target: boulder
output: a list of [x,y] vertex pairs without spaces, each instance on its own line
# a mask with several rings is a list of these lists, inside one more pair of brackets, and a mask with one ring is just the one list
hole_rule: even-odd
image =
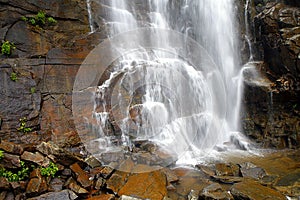
[[145,199],[162,200],[166,195],[167,194],[166,185],[166,178],[164,174],[162,172],[158,171],[151,171],[153,172],[143,173],[134,173],[128,177],[127,181],[123,187],[119,190],[118,195],[122,196],[123,195],[131,196],[143,199]]
[[20,162],[20,156],[15,155],[6,153],[3,153],[4,156],[3,159],[0,160],[0,164],[5,168],[17,168],[21,167]]
[[1,149],[7,152],[8,153],[10,153],[20,155],[22,154],[24,150],[22,146],[14,143],[3,140],[1,140],[0,143],[0,149]]
[[90,193],[85,189],[83,188],[79,185],[77,183],[72,177],[70,177],[65,184],[66,187],[74,192],[79,195],[86,194]]
[[251,200],[264,199],[281,200],[285,200],[286,199],[285,196],[280,193],[279,192],[268,187],[263,186],[256,182],[251,180],[245,180],[245,181],[238,183],[234,184],[231,189],[230,191],[234,198],[237,199],[247,199]]
[[265,175],[266,177],[266,173],[265,170],[261,168],[256,166],[253,164],[249,162],[245,162],[245,163],[240,164],[240,170],[243,177],[246,177],[256,179],[262,179]]
[[32,196],[32,195],[36,195],[44,192],[47,191],[48,188],[47,183],[44,177],[42,177],[41,173],[39,168],[35,168],[30,174],[30,179],[27,185],[26,190],[27,195]]
[[216,175],[219,176],[234,176],[238,177],[240,173],[239,166],[235,164],[229,163],[230,164],[222,163],[218,163],[215,165],[216,169]]
[[200,195],[202,199],[209,200],[214,200],[212,199],[221,200],[233,200],[233,198],[230,193],[229,193],[223,189],[221,185],[217,183],[214,183],[208,186],[203,189]]
[[[40,165],[46,166],[48,163],[49,165],[49,159],[47,162],[46,159],[41,153],[37,152],[33,153],[26,151],[21,155],[21,159],[24,160],[32,162],[37,164]],[[46,165],[42,165],[45,163]]]
[[70,166],[70,168],[75,174],[77,178],[77,182],[78,182],[85,188],[87,188],[91,186],[92,185],[92,181],[90,179],[90,175],[89,177],[88,173],[81,169],[81,168],[78,163],[74,163],[74,164]]
[[52,192],[46,193],[36,197],[28,198],[28,200],[49,200],[58,199],[69,200],[73,200],[77,199],[78,196],[72,191],[67,189],[65,190],[64,190],[57,192]]

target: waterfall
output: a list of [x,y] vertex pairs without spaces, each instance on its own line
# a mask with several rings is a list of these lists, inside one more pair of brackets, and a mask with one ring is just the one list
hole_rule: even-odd
[[[107,154],[130,155],[136,159],[135,144],[150,142],[163,152],[170,159],[165,165],[175,162],[184,164],[199,162],[205,157],[218,150],[234,149],[234,141],[243,137],[239,135],[239,118],[242,94],[242,75],[240,71],[237,35],[238,29],[235,19],[235,9],[234,0],[211,0],[193,1],[150,0],[141,2],[130,0],[93,0],[102,6],[102,11],[106,13],[105,25],[109,31],[107,36],[112,44],[110,48],[116,48],[111,52],[123,52],[107,68],[93,94],[93,99],[92,117],[84,118],[91,127],[90,136],[84,135],[80,138],[90,138],[85,143],[88,150],[99,156],[102,161],[108,158]],[[106,164],[110,163],[117,158],[112,156]],[[161,164],[162,160],[156,160],[155,164]],[[135,47],[131,51],[129,46]]]

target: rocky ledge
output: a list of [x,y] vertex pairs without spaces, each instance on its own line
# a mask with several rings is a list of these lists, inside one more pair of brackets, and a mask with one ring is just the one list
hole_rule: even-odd
[[286,196],[297,199],[300,195],[299,185],[300,181],[299,161],[300,151],[288,152],[281,152],[270,154],[266,153],[264,157],[255,156],[241,158],[241,156],[229,158],[225,156],[222,162],[218,161],[204,165],[199,165],[193,168],[185,168],[177,166],[167,167],[150,166],[146,164],[136,164],[129,158],[124,160],[117,170],[109,166],[102,166],[98,160],[84,153],[84,148],[80,147],[70,149],[62,148],[50,142],[44,142],[30,147],[2,140],[0,144],[1,151],[0,156],[0,199],[30,199],[34,200],[51,199],[75,199],[106,200],[116,199],[131,200],[151,199],[155,200],[182,199],[254,199],[286,199]]

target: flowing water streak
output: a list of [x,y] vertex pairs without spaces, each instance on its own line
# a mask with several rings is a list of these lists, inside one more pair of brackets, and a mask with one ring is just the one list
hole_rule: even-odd
[[[131,0],[112,0],[108,3],[103,2],[109,9],[110,18],[107,22],[110,32],[109,37],[128,31],[147,26],[165,29],[172,29],[193,38],[205,48],[217,67],[205,72],[198,71],[176,55],[157,50],[130,53],[123,56],[118,69],[122,71],[123,77],[119,83],[120,87],[127,88],[130,95],[134,96],[135,85],[132,81],[136,75],[140,77],[139,83],[145,86],[143,95],[140,103],[143,107],[142,114],[143,120],[147,122],[137,127],[137,131],[134,136],[138,139],[148,139],[168,148],[174,153],[185,158],[195,158],[201,150],[211,150],[217,145],[221,145],[230,139],[233,133],[239,131],[239,116],[242,92],[242,75],[239,64],[236,36],[237,32],[236,28],[234,4],[234,0],[213,0],[191,1],[184,0],[176,2],[168,0],[148,0],[147,6],[143,7],[146,11],[140,11]],[[132,131],[127,118],[123,118],[121,124],[123,145],[130,145],[129,135]],[[159,40],[151,43],[171,43],[168,36],[163,34]],[[119,103],[129,110],[133,103],[133,98],[129,104],[120,98]],[[216,80],[223,83],[227,95],[222,94],[222,89],[215,84]],[[97,93],[102,93],[103,86],[99,86]],[[107,115],[98,115],[97,116],[106,119]],[[124,71],[125,68],[131,68],[131,71]],[[181,155],[186,152],[192,153],[187,155]],[[196,55],[198,52],[189,52]],[[142,41],[145,38],[137,38]],[[104,119],[98,119],[100,123]],[[123,95],[119,91],[119,96]],[[217,76],[220,72],[221,76]]]
[[249,26],[250,22],[249,24],[249,14],[251,14],[251,8],[252,0],[246,0],[245,8],[244,12],[245,28],[245,37],[249,50],[249,57],[248,61],[250,62],[253,61],[253,53],[252,44],[250,39],[251,35]]
[[90,33],[94,33],[95,31],[95,29],[93,25],[93,21],[91,7],[91,0],[86,0],[87,4],[88,17],[90,29]]

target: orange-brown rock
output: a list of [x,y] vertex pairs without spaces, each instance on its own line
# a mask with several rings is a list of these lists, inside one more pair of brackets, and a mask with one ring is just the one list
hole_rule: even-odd
[[47,191],[48,188],[47,183],[44,177],[41,176],[41,173],[39,168],[37,168],[32,171],[30,175],[30,180],[27,185],[26,189],[26,193],[30,195],[34,195]]
[[40,165],[44,164],[42,163],[45,162],[45,158],[41,153],[37,152],[33,153],[26,151],[21,155],[21,159],[24,160],[36,163],[36,164]]
[[70,166],[70,169],[75,173],[77,177],[77,181],[85,188],[90,187],[92,185],[92,181],[90,179],[90,175],[89,177],[88,173],[81,169],[81,168],[78,163],[74,163],[74,164]]
[[231,163],[227,164],[223,163],[218,163],[215,165],[216,169],[216,175],[219,176],[236,176],[238,177],[240,172],[239,171],[239,166]]
[[23,152],[24,151],[22,146],[14,143],[3,140],[1,140],[0,143],[0,149],[1,149],[9,153],[21,155]]
[[204,188],[201,193],[201,197],[206,200],[214,199],[219,200],[233,200],[233,197],[228,192],[223,189],[221,185],[217,183],[214,183]]
[[231,189],[231,194],[235,197],[233,198],[240,199],[258,200],[261,199],[284,200],[286,199],[285,196],[280,193],[279,192],[268,187],[263,186],[256,182],[252,180],[245,180],[245,181],[238,183],[234,184]]
[[118,193],[119,196],[124,195],[136,197],[144,199],[161,200],[166,196],[167,192],[166,188],[167,184],[166,177],[162,172],[158,171],[151,171],[153,172],[141,173],[133,174],[129,176],[127,181],[125,185],[122,187]]

